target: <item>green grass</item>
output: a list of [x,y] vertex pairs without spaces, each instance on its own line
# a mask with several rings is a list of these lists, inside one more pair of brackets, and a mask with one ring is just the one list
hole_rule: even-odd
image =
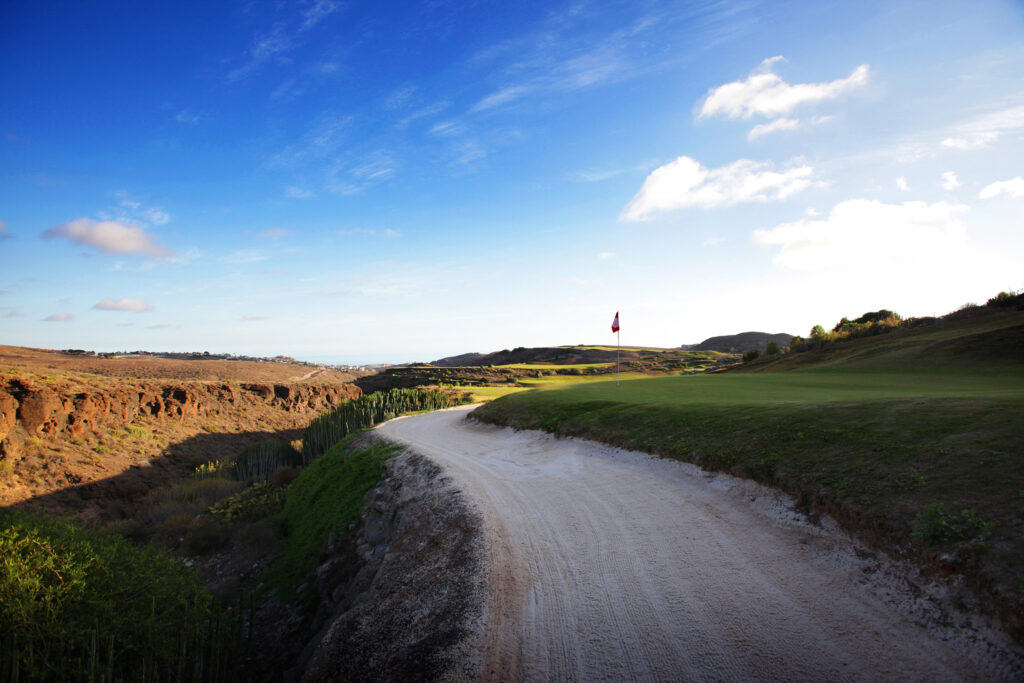
[[385,461],[396,453],[398,447],[380,442],[365,448],[353,448],[353,435],[339,442],[310,464],[288,488],[284,507],[278,518],[283,528],[285,536],[282,546],[267,574],[268,583],[285,595],[307,577],[316,564],[331,535],[344,536],[349,525],[357,519],[362,509],[363,499],[367,491],[374,487],[383,475]]
[[[988,606],[1024,634],[1024,495],[1024,371],[982,372],[972,366],[943,371],[814,369],[785,372],[737,373],[640,379],[626,382],[591,382],[504,397],[478,409],[474,415],[486,421],[579,436],[654,453],[745,476],[787,490],[805,504],[833,513],[844,524],[887,546],[912,546],[921,555],[946,553],[988,599]],[[957,528],[959,535],[943,532],[948,528]]]
[[528,364],[530,363],[516,364],[510,364],[495,366],[501,368],[524,369],[529,370],[564,370],[574,368],[584,369],[587,368],[604,368],[614,366],[615,362],[600,362],[596,363],[562,364],[548,363]]

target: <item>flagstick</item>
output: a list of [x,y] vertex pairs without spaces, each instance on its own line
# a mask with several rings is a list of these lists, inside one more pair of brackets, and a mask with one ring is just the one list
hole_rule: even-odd
[[616,331],[617,337],[617,387],[619,386],[620,376],[620,372],[619,368],[620,364],[620,350],[621,346],[620,337],[621,331]]

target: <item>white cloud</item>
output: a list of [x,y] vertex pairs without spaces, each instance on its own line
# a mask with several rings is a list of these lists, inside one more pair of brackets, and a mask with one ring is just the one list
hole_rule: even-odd
[[290,186],[285,189],[285,193],[287,197],[301,199],[312,198],[315,194],[310,190],[294,186]]
[[942,173],[942,187],[946,190],[954,190],[960,187],[960,183],[955,172],[951,171]]
[[982,148],[987,146],[998,139],[1001,134],[989,131],[976,134],[970,138],[956,137],[947,137],[941,141],[941,146],[953,149],[966,150],[970,150]]
[[247,322],[269,320],[270,318],[266,316],[243,315],[239,320]]
[[800,128],[800,121],[796,119],[791,119],[783,117],[766,124],[759,124],[752,128],[748,134],[748,139],[752,141],[761,136],[778,131],[793,130]]
[[1011,198],[1024,199],[1024,177],[1019,176],[1010,180],[994,182],[984,187],[979,194],[979,198],[984,199],[993,198],[1001,194],[1005,194]]
[[910,191],[910,188],[905,178],[906,177],[901,176],[896,179],[896,185],[899,190],[903,192],[907,192]]
[[760,245],[781,247],[772,262],[782,267],[799,270],[814,270],[838,267],[878,267],[883,264],[903,262],[922,262],[934,257],[955,255],[966,241],[966,232],[958,216],[968,210],[968,206],[945,203],[908,202],[901,204],[888,204],[875,200],[854,199],[838,203],[824,220],[805,219],[764,230],[756,230],[751,237],[751,242]]
[[687,207],[713,208],[740,203],[782,200],[806,189],[812,182],[813,168],[805,165],[791,167],[783,171],[774,171],[774,164],[743,159],[716,169],[708,169],[692,158],[681,156],[674,161],[660,167],[649,175],[639,191],[621,213],[620,220],[631,221],[649,220],[653,213]]
[[865,64],[858,66],[848,77],[825,83],[808,83],[791,85],[770,70],[773,63],[782,58],[774,57],[763,62],[758,69],[745,80],[728,83],[711,90],[702,105],[699,118],[721,115],[734,119],[741,118],[748,119],[755,115],[777,117],[787,114],[801,104],[834,99],[848,91],[866,85],[869,77],[869,66]]
[[602,252],[597,255],[598,260],[610,260],[616,257],[615,253],[611,252]]
[[63,238],[76,243],[88,245],[108,253],[127,254],[139,254],[159,258],[167,257],[171,252],[155,242],[153,236],[145,232],[141,227],[111,220],[97,221],[87,218],[78,218],[69,222],[52,227],[43,233],[43,237],[47,239]]
[[43,319],[44,321],[53,322],[71,322],[73,319],[73,315],[66,313],[57,313],[49,316]]
[[142,300],[131,298],[123,298],[115,300],[110,298],[105,298],[91,308],[98,310],[107,310],[138,313],[152,311],[154,307]]

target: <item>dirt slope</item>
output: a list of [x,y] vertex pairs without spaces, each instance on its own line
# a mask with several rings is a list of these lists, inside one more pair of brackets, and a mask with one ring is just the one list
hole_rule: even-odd
[[905,568],[856,547],[831,524],[812,525],[795,514],[787,501],[754,484],[723,475],[709,475],[692,466],[578,440],[479,425],[465,421],[466,407],[391,421],[378,428],[385,437],[406,444],[441,464],[482,511],[489,548],[489,595],[484,628],[483,677],[490,680],[1008,680],[1024,676],[1024,659],[1008,640],[969,617],[943,609],[943,591]]

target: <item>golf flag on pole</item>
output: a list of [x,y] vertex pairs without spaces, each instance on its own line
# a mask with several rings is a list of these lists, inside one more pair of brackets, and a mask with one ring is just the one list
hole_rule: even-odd
[[619,321],[619,314],[617,311],[613,320],[611,328],[613,333],[618,332],[620,328]]

